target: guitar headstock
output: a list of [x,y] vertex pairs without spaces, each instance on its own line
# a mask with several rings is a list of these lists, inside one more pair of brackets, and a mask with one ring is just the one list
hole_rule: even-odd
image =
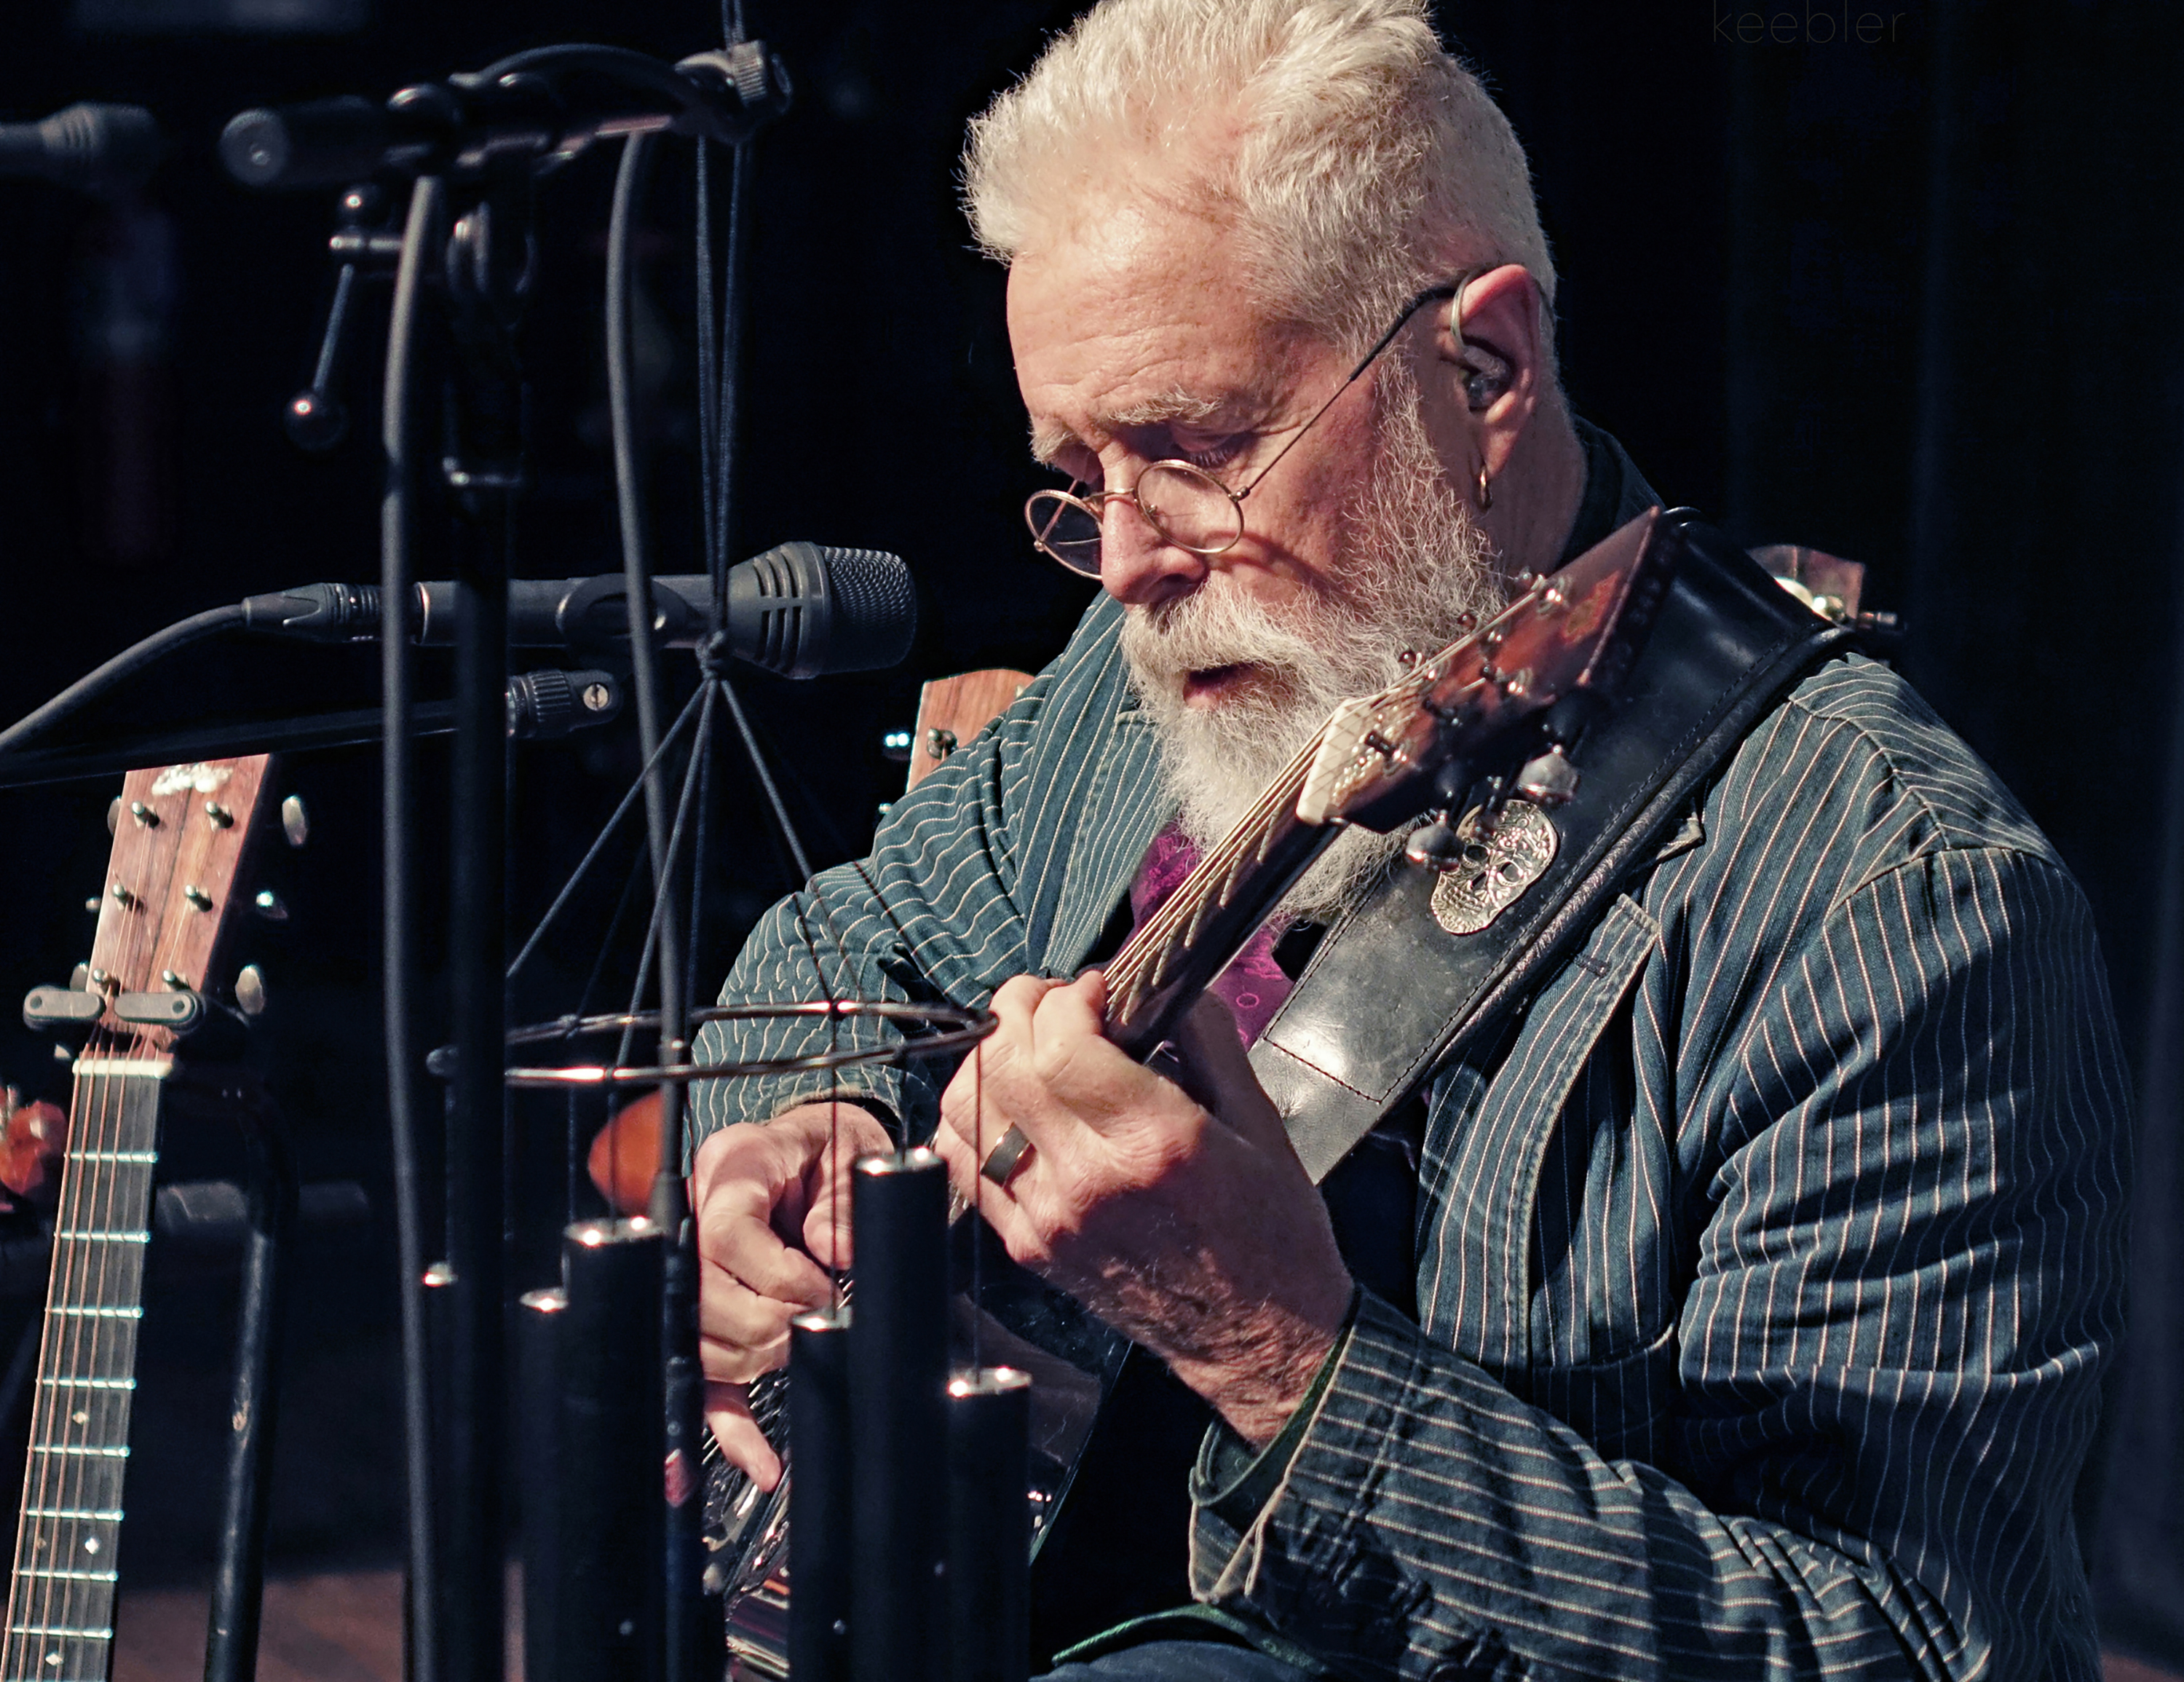
[[130,771],[115,808],[114,833],[88,969],[90,1000],[73,996],[94,1039],[134,1040],[142,1050],[164,1051],[200,1020],[237,902],[246,853],[259,827],[270,760],[259,756]]
[[1640,650],[1671,576],[1676,544],[1658,508],[1630,522],[1548,578],[1538,580],[1487,625],[1418,664],[1404,679],[1379,694],[1346,703],[1329,721],[1297,803],[1296,816],[1308,825],[1341,821],[1384,832],[1451,800],[1473,775],[1568,739],[1613,698]]

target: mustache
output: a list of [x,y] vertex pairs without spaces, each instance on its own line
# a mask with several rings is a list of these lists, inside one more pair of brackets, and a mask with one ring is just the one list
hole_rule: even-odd
[[1385,631],[1338,594],[1321,591],[1272,607],[1232,584],[1225,574],[1217,573],[1189,596],[1150,606],[1132,606],[1127,612],[1122,635],[1123,652],[1139,684],[1176,693],[1190,674],[1229,667],[1251,667],[1291,681],[1333,700],[1380,687],[1388,662]]

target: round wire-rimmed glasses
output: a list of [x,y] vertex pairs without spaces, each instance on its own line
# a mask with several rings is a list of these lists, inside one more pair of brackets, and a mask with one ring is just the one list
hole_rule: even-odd
[[[1212,473],[1187,461],[1167,459],[1147,465],[1128,490],[1085,491],[1078,480],[1066,489],[1045,488],[1030,495],[1023,512],[1036,548],[1068,570],[1096,579],[1100,572],[1102,521],[1106,506],[1115,502],[1128,502],[1166,543],[1201,556],[1217,556],[1234,547],[1245,532],[1243,503],[1348,389],[1373,365],[1416,312],[1429,303],[1459,298],[1463,287],[1483,270],[1472,270],[1449,283],[1429,288],[1415,297],[1338,387],[1263,468],[1240,489],[1231,489]],[[1451,320],[1455,337],[1462,343],[1461,312]]]

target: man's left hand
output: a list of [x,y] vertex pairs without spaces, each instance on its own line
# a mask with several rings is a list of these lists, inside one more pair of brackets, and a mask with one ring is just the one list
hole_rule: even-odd
[[[1242,1051],[1231,1016],[1216,999],[1203,999],[1176,1036],[1185,1080],[1205,1101],[1130,1058],[1103,1037],[1106,981],[1094,971],[1067,984],[1019,976],[994,998],[999,1028],[947,1088],[936,1143],[958,1188],[980,1207],[1015,1259],[1066,1290],[1117,1330],[1161,1356],[1249,1442],[1268,1442],[1304,1395],[1340,1332],[1352,1289],[1324,1207]],[[978,1160],[1013,1123],[1032,1146],[1001,1189],[978,1177]]]

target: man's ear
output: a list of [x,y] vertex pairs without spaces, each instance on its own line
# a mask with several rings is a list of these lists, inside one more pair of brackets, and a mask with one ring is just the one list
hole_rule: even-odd
[[1474,277],[1462,287],[1436,329],[1435,347],[1440,360],[1451,365],[1490,474],[1496,471],[1538,407],[1547,384],[1546,349],[1542,326],[1542,303],[1536,281],[1520,265],[1505,264]]

